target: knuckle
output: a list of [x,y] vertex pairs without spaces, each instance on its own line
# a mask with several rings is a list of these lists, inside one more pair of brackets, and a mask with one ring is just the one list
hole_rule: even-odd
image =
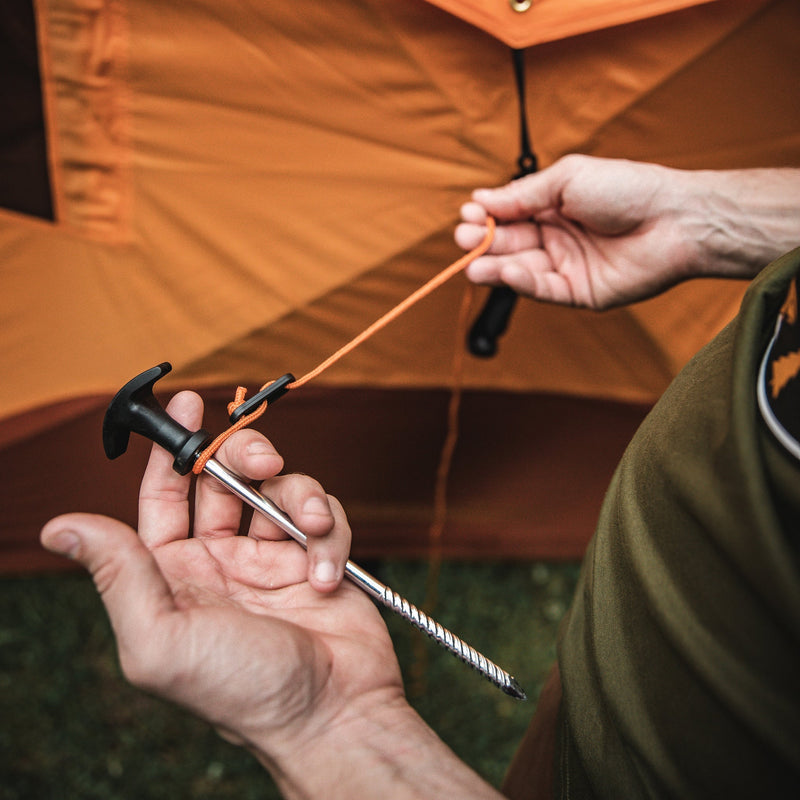
[[122,568],[121,562],[112,557],[95,566],[92,572],[92,576],[96,589],[101,596],[106,595],[116,582]]
[[294,473],[288,477],[288,484],[293,491],[297,493],[298,497],[303,497],[310,494],[326,495],[322,486],[315,478],[303,473]]

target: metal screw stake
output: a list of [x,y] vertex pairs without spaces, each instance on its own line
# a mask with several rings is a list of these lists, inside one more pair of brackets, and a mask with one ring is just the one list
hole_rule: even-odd
[[[513,677],[398,594],[354,563],[348,560],[345,567],[345,574],[352,582],[376,600],[408,621],[480,673],[507,694],[518,699],[526,699],[526,694]],[[223,484],[235,495],[271,520],[306,549],[307,536],[295,526],[290,517],[269,499],[244,481],[214,458],[210,458],[203,469]]]
[[[153,385],[171,370],[171,364],[165,362],[142,373],[131,380],[117,393],[106,412],[103,424],[103,444],[107,457],[114,459],[126,452],[130,433],[135,432],[158,444],[174,456],[173,469],[183,476],[190,472],[199,455],[211,440],[211,436],[206,430],[190,431],[168,415],[153,395]],[[510,696],[524,700],[526,696],[514,678],[358,566],[348,560],[345,570],[346,576],[367,594],[407,620],[479,672]],[[239,498],[270,519],[306,549],[307,536],[296,527],[288,515],[267,498],[212,457],[204,466],[204,470],[218,480]],[[288,374],[260,394],[258,402],[276,396],[285,387],[286,379],[293,380]]]

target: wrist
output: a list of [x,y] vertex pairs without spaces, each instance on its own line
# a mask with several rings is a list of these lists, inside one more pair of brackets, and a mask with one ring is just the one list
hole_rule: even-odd
[[682,233],[691,251],[689,262],[692,277],[752,278],[769,262],[800,244],[800,173],[798,169],[743,169],[719,171],[710,170],[690,171],[676,170],[675,186],[680,197]]
[[401,694],[361,699],[302,737],[267,750],[256,745],[253,751],[257,758],[271,773],[283,795],[289,798],[348,798],[390,797],[394,800],[456,796],[483,798],[499,798],[496,791],[458,759],[409,705]]

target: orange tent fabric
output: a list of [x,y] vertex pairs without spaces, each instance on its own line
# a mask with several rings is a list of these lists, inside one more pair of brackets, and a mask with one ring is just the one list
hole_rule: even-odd
[[[132,374],[167,359],[176,366],[163,388],[199,387],[209,398],[229,396],[237,383],[254,387],[287,371],[302,375],[459,254],[451,240],[459,206],[475,186],[502,183],[515,171],[519,118],[507,35],[475,13],[505,3],[335,0],[306,9],[291,3],[249,4],[203,0],[186,7],[147,0],[35,0],[53,222],[11,210],[0,211],[2,319],[0,430],[4,475],[0,566],[40,563],[34,535],[48,514],[72,508],[119,510],[133,522],[131,503],[141,459],[107,467],[95,439],[105,402]],[[477,403],[457,454],[445,551],[460,554],[577,555],[590,534],[603,486],[632,427],[689,356],[733,315],[743,288],[737,284],[699,282],[634,307],[602,314],[520,303],[496,360],[468,360],[464,383]],[[527,103],[533,148],[543,166],[569,151],[626,157],[691,168],[800,164],[800,113],[796,107],[798,8],[790,1],[717,0],[681,9],[687,3],[594,3],[596,15],[577,13],[592,4],[540,1],[527,14],[561,11],[563,24],[580,17],[581,31],[552,24],[546,40],[527,40]],[[443,432],[441,401],[452,381],[453,329],[462,285],[454,280],[320,378],[304,420],[287,421],[285,449],[300,440],[311,416],[339,433],[299,446],[293,467],[308,471],[324,461],[322,479],[349,504],[357,531],[355,551],[424,553],[432,492],[431,469]],[[570,473],[592,450],[579,419],[606,408],[609,439],[582,480],[592,487],[577,505]],[[517,430],[545,410],[557,442],[543,462],[535,425],[519,453]],[[36,487],[61,482],[69,472],[70,492],[45,503]],[[387,409],[399,397],[418,414],[398,420]],[[413,470],[416,452],[425,479],[393,473],[394,460]],[[490,460],[467,467],[462,458],[493,445]],[[376,488],[362,461],[393,477]],[[271,435],[280,427],[277,405],[263,424]],[[504,431],[486,423],[502,410],[509,424]],[[519,504],[520,482],[530,488],[532,505]],[[613,8],[637,9],[624,18],[604,15]],[[552,472],[565,478],[556,485],[541,478]],[[334,468],[323,445],[341,455]],[[368,441],[358,434],[381,420]]]
[[511,47],[524,48],[653,17],[697,5],[710,0],[571,0],[567,4],[561,0],[466,0],[428,0],[434,4],[486,31]]

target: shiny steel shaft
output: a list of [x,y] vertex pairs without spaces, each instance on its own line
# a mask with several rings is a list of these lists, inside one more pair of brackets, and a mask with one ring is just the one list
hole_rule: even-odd
[[[526,699],[525,693],[513,677],[416,607],[353,562],[348,560],[345,569],[346,577],[376,600],[405,619],[480,673],[507,694],[518,699]],[[270,500],[212,457],[203,469],[223,484],[235,495],[271,520],[306,549],[307,545],[307,536],[296,527],[288,515]]]

